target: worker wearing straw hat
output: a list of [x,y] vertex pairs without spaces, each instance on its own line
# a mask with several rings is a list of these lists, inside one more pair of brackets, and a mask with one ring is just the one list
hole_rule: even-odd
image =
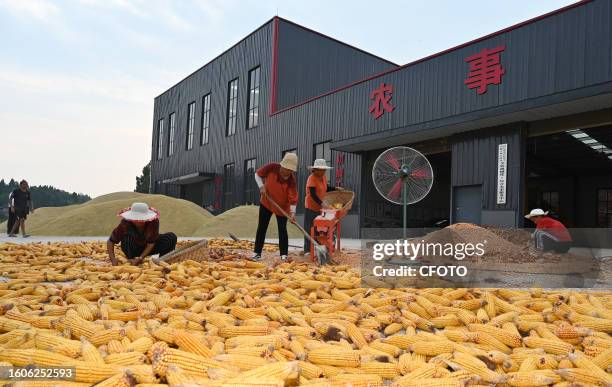
[[107,250],[112,264],[117,265],[117,260],[114,253],[114,245],[120,242],[122,250],[128,259],[128,261],[134,265],[138,265],[143,262],[144,258],[153,254],[158,254],[162,256],[174,250],[176,246],[177,236],[173,233],[159,234],[159,212],[154,208],[150,207],[145,203],[133,203],[131,207],[122,210],[117,214],[122,219],[120,223],[112,232],[107,243]]
[[[325,159],[316,159],[312,166],[307,167],[311,172],[307,180],[306,187],[305,212],[304,215],[304,229],[308,232],[310,232],[314,220],[320,213],[322,206],[322,202],[326,192],[343,189],[340,187],[328,187],[326,172],[333,168],[328,166]],[[304,252],[306,255],[310,254],[310,240],[305,237],[304,240]]]
[[280,163],[270,163],[258,169],[255,175],[255,179],[261,194],[258,221],[253,259],[257,260],[261,259],[261,255],[268,226],[272,215],[276,216],[278,229],[280,256],[282,260],[286,260],[288,255],[288,247],[287,218],[272,202],[272,201],[284,210],[285,213],[289,214],[291,223],[295,223],[295,214],[298,197],[297,192],[297,184],[295,174],[297,170],[298,160],[296,153],[286,153]]
[[543,251],[554,251],[560,253],[566,253],[570,248],[572,243],[572,239],[566,227],[559,221],[547,216],[549,211],[544,211],[539,208],[535,208],[530,213],[524,216],[536,224],[536,229],[532,236],[536,250]]

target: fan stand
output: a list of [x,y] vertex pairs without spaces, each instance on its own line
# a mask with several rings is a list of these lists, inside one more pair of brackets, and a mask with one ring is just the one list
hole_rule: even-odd
[[408,178],[410,175],[410,170],[409,165],[403,164],[398,172],[402,181],[403,187],[402,191],[403,203],[403,239],[405,240],[407,236],[407,218],[408,196]]

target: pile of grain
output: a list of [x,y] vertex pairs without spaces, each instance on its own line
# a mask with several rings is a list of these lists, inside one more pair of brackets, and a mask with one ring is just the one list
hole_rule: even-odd
[[[196,230],[193,236],[212,237],[227,237],[229,232],[238,237],[245,238],[255,238],[258,221],[258,216],[259,206],[247,205],[233,208],[209,220]],[[276,222],[276,218],[273,216],[270,222],[267,233],[267,238],[278,238],[278,234]],[[288,224],[288,232],[290,238],[299,238],[303,236],[294,225]]]
[[113,228],[119,223],[120,219],[116,216],[118,211],[129,206],[134,202],[145,202],[161,212],[160,227],[161,232],[173,231],[180,236],[192,236],[197,228],[213,217],[208,211],[191,202],[162,195],[155,195],[130,192],[118,192],[96,198],[83,204],[60,207],[41,208],[28,216],[27,231],[33,235],[56,236],[102,236],[109,235]]
[[[75,382],[56,382],[63,386],[132,386],[136,383],[159,386],[243,386],[257,384],[278,387],[299,385],[318,386],[381,386],[413,387],[482,385],[535,386],[558,385],[603,386],[612,384],[612,291],[577,292],[572,290],[514,289],[370,289],[360,287],[359,274],[346,266],[324,267],[286,262],[274,267],[246,260],[185,262],[158,266],[147,260],[142,267],[108,265],[103,243],[75,244],[0,244],[0,271],[7,279],[0,284],[0,366],[74,366]],[[23,385],[49,385],[27,382]]]

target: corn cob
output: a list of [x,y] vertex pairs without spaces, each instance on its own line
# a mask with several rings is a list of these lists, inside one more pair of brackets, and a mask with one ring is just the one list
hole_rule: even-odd
[[125,352],[121,353],[110,354],[105,357],[104,360],[107,364],[115,364],[127,366],[128,365],[135,365],[142,364],[146,361],[146,357],[144,354],[137,352]]
[[484,381],[490,383],[506,383],[506,377],[489,369],[485,363],[478,359],[470,355],[465,354],[458,352],[454,352],[452,361],[448,361],[448,364],[453,368],[457,370],[462,369],[478,376]]
[[360,357],[358,351],[353,351],[341,349],[336,349],[330,346],[331,347],[325,347],[313,349],[308,352],[308,360],[313,363],[318,364],[339,366],[346,367],[359,367],[360,363]]
[[178,345],[179,349],[186,351],[191,352],[198,355],[210,358],[214,355],[212,351],[207,347],[203,341],[199,339],[195,336],[189,333],[182,331],[178,331],[174,338],[174,342]]
[[571,382],[584,383],[588,383],[594,385],[610,385],[609,378],[602,380],[599,375],[594,375],[592,371],[593,370],[581,368],[569,368],[556,370],[554,372],[561,376],[564,379]]
[[296,380],[298,377],[299,371],[298,362],[283,362],[271,363],[242,373],[237,377],[227,380],[227,382],[231,383],[251,381],[258,381],[266,379],[275,378],[285,381]]
[[524,338],[523,341],[527,347],[534,348],[540,348],[544,349],[547,353],[556,354],[566,354],[570,352],[574,349],[571,344],[565,343],[559,340],[548,339],[530,336]]

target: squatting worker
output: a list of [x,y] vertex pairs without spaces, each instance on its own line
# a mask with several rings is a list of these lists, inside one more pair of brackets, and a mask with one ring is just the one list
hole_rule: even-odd
[[[307,166],[311,173],[307,179],[306,188],[305,213],[304,216],[304,228],[309,234],[314,220],[320,213],[322,206],[322,202],[326,192],[343,189],[340,187],[328,187],[327,182],[326,171],[332,169],[332,167],[327,166],[325,159],[316,159],[312,166]],[[304,253],[307,255],[310,251],[310,240],[305,237],[304,240]]]
[[117,260],[114,254],[114,245],[120,243],[121,249],[128,259],[133,265],[138,265],[143,262],[144,258],[153,254],[158,254],[162,256],[174,250],[177,242],[177,236],[173,233],[159,234],[159,212],[145,203],[133,203],[131,207],[120,211],[118,214],[122,219],[119,225],[113,230],[107,243],[107,250],[112,264],[117,265]]
[[25,223],[29,212],[34,212],[29,185],[26,180],[22,180],[19,185],[19,187],[12,191],[10,199],[11,202],[9,211],[13,213],[15,217],[13,226],[9,234],[9,237],[15,237],[17,232],[21,227],[22,236],[25,238],[30,236],[26,232]]
[[270,163],[258,169],[255,175],[255,179],[261,194],[258,221],[253,259],[260,261],[267,230],[272,214],[276,215],[279,239],[279,244],[281,260],[286,260],[288,253],[288,247],[287,218],[272,202],[274,202],[290,215],[290,221],[295,224],[295,214],[298,197],[297,190],[297,184],[295,174],[297,170],[298,160],[297,155],[293,153],[286,153],[280,163]]
[[560,253],[566,253],[570,248],[572,243],[572,239],[566,227],[559,221],[547,216],[548,213],[537,207],[524,217],[536,224],[536,229],[533,235],[533,239],[536,249],[542,251],[554,251]]

